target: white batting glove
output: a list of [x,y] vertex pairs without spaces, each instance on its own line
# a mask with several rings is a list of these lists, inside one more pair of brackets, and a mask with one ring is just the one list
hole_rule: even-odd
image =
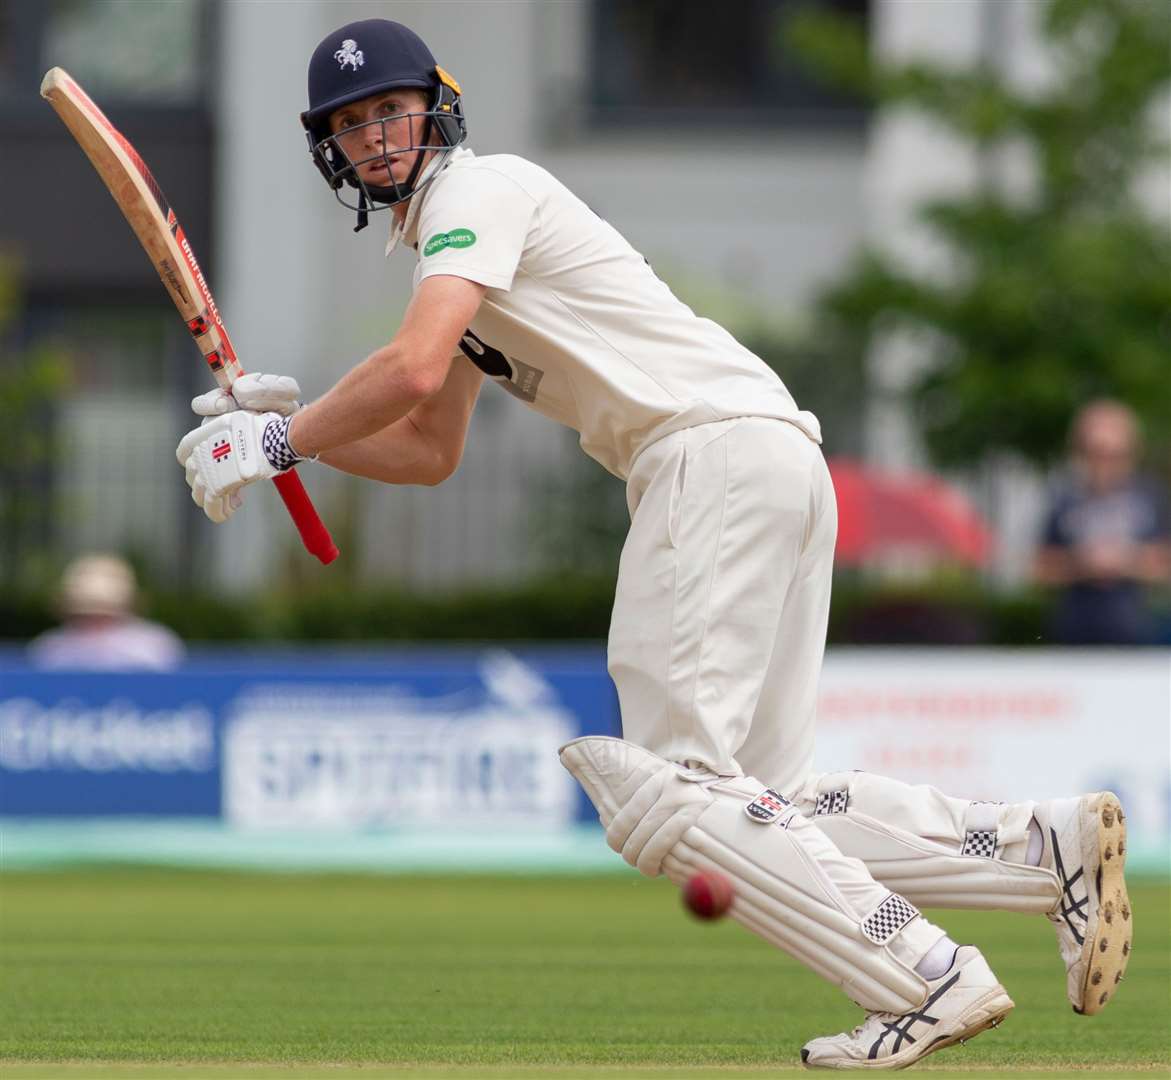
[[209,496],[202,480],[198,475],[195,456],[190,456],[185,465],[185,477],[191,491],[193,501],[203,509],[208,518],[217,524],[224,524],[243,504],[243,491],[234,491],[224,496],[217,498]]
[[192,493],[192,498],[214,523],[223,523],[240,505],[240,492],[243,487],[258,480],[268,479],[290,468],[302,459],[289,445],[287,433],[291,418],[272,412],[258,413],[240,409],[223,415],[205,419],[201,426],[186,434],[177,447],[176,454]]
[[255,412],[276,412],[289,417],[301,407],[301,391],[296,379],[286,376],[253,373],[244,375],[237,379],[230,390],[217,389],[195,397],[190,404],[196,415],[207,417],[224,415],[239,408]]

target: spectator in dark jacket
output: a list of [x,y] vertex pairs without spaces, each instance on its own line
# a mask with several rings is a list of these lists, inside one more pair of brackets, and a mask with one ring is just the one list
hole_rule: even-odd
[[1140,438],[1135,416],[1128,407],[1115,401],[1099,400],[1084,407],[1073,421],[1071,466],[1054,493],[1034,567],[1037,581],[1060,589],[1053,627],[1054,640],[1067,644],[1147,644],[1158,640],[1157,625],[1147,602],[1149,587],[1171,583],[1171,528],[1166,491],[1151,478],[1138,473]]

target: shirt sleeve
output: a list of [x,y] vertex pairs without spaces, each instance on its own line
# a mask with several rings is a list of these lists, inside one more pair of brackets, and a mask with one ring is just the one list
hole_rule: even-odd
[[422,209],[419,227],[419,282],[433,275],[451,275],[466,278],[490,288],[509,290],[536,218],[537,201],[510,177],[490,169],[456,168],[426,201]]

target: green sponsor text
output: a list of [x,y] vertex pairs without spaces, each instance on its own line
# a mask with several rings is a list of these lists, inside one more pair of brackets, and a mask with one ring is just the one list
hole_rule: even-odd
[[446,248],[462,249],[472,246],[476,241],[476,235],[472,230],[465,228],[457,228],[444,233],[438,233],[431,237],[424,246],[423,255],[430,256]]

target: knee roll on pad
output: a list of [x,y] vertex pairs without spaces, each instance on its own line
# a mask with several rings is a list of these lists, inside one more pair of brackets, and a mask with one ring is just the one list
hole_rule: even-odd
[[606,827],[607,843],[629,863],[648,876],[658,876],[662,871],[662,861],[691,825],[695,823],[711,803],[712,797],[698,781],[699,774],[685,772],[662,760],[659,768],[648,776],[634,792],[626,804],[620,808]]
[[[588,737],[562,747],[561,761],[580,781],[597,808],[611,847],[649,876],[664,873],[680,886],[697,870],[717,869],[733,881],[735,892],[730,917],[835,984],[866,1009],[902,1013],[918,1007],[926,997],[926,982],[912,970],[915,962],[942,936],[912,905],[875,884],[854,860],[843,859],[826,837],[785,800],[750,778],[723,779],[713,774],[681,768],[623,740]],[[862,910],[846,893],[864,898]]]
[[685,770],[624,740],[606,737],[591,737],[575,740],[561,749],[560,758],[564,766],[579,780],[597,810],[610,847],[647,876],[659,876],[663,857],[712,800],[704,785],[719,779],[713,774]]
[[863,772],[842,772],[813,777],[795,799],[803,815],[829,836],[842,852],[862,861],[877,880],[920,906],[1018,911],[1024,913],[1049,912],[1061,894],[1060,886],[1053,871],[1005,859],[1006,850],[1024,852],[1026,830],[1033,804],[1010,805],[954,799],[926,786],[916,786]]

